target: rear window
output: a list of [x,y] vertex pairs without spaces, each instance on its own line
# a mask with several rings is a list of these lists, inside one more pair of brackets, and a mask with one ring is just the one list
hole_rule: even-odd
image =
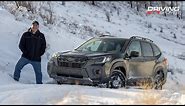
[[154,56],[157,56],[161,54],[161,51],[160,50],[156,45],[152,44],[152,47],[154,52]]
[[145,42],[141,42],[142,50],[143,56],[153,56],[153,51],[151,46],[150,43]]

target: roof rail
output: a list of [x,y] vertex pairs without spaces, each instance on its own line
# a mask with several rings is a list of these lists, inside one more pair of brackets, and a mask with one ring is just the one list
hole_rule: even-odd
[[138,36],[133,36],[129,38],[132,39],[139,39],[147,41],[153,42],[153,41],[147,38],[142,37]]
[[108,34],[107,34],[103,34],[98,37],[116,37]]

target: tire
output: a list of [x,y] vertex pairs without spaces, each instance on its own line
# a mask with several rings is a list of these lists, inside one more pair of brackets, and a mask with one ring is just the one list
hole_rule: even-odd
[[62,82],[58,81],[57,82],[58,85],[62,85]]
[[126,79],[124,74],[119,70],[113,70],[113,71],[110,77],[109,84],[110,86],[108,87],[116,89],[120,88],[125,87],[125,79]]
[[163,73],[161,72],[157,74],[156,74],[154,78],[154,87],[152,87],[156,90],[162,90],[163,83],[164,77]]

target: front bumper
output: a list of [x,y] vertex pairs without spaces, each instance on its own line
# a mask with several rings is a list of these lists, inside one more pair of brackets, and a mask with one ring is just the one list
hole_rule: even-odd
[[76,84],[79,85],[77,84],[90,85],[94,85],[95,83],[89,78],[80,78],[68,77],[53,75],[50,76],[55,79],[57,81],[61,83],[70,84]]
[[86,65],[82,68],[78,68],[62,67],[58,66],[52,63],[48,63],[48,70],[47,68],[49,76],[54,79],[58,82],[70,84],[83,84],[92,85],[96,84],[105,83],[108,79],[108,78],[105,72],[105,64],[91,65]]

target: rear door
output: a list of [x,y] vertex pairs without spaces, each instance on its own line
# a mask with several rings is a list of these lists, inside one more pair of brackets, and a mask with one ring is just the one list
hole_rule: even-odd
[[141,41],[141,47],[142,53],[144,60],[142,66],[143,67],[142,70],[142,75],[145,77],[152,77],[153,73],[153,71],[155,64],[155,59],[151,43],[143,41]]

